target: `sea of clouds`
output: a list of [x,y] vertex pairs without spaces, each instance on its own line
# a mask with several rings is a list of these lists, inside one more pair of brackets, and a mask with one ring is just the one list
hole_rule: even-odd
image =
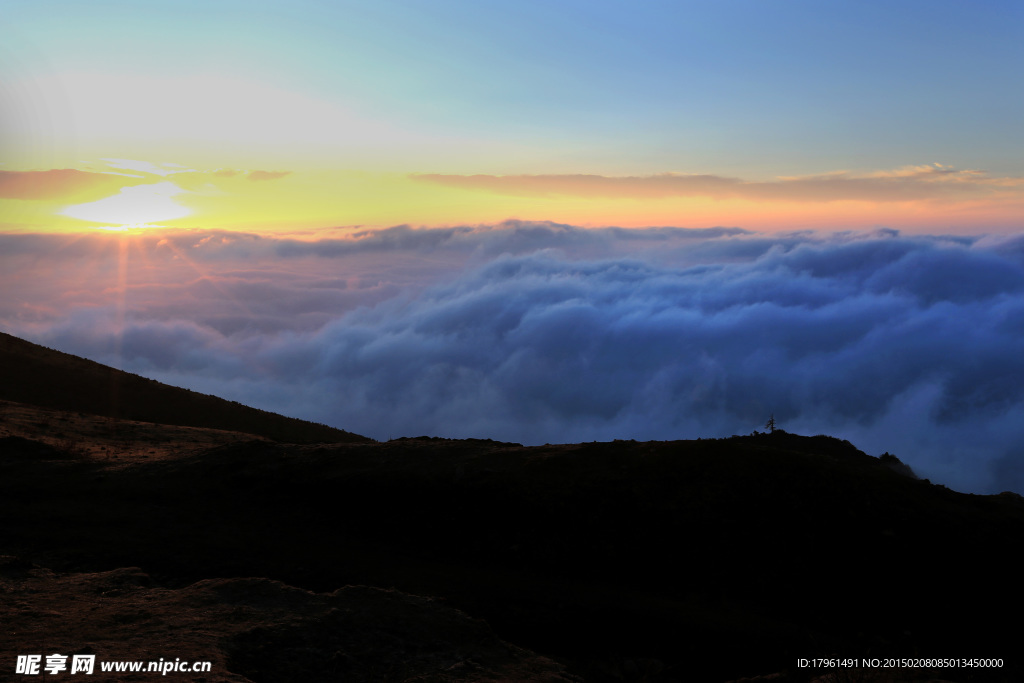
[[843,437],[871,454],[895,453],[924,477],[962,491],[990,493],[1024,488],[1024,236],[908,236],[884,229],[869,233],[756,233],[734,228],[581,229],[563,224],[512,222],[491,226],[365,230],[349,238],[306,241],[224,232],[173,232],[124,240],[114,233],[91,236],[0,235],[1,326],[10,333],[156,379],[379,438],[420,435],[491,438],[533,444],[620,439],[654,440],[724,436],[761,429],[771,414],[786,431]]

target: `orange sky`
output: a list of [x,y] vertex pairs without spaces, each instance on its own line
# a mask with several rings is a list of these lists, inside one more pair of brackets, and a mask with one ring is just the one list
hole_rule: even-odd
[[80,168],[39,171],[0,171],[0,203],[6,231],[45,232],[124,227],[150,228],[225,229],[291,235],[335,234],[353,226],[486,224],[508,219],[547,220],[577,225],[635,227],[669,225],[684,227],[735,226],[758,230],[895,228],[912,231],[974,233],[1015,230],[1024,211],[1024,181],[935,164],[883,171],[835,173],[757,181],[711,175],[673,174],[615,177],[592,174],[503,175],[414,174],[348,171],[225,168],[199,169],[131,160],[106,160]]

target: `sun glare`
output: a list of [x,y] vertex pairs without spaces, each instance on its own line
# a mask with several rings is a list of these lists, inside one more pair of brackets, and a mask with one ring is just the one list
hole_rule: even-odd
[[104,223],[108,229],[119,229],[151,227],[154,222],[181,218],[191,214],[190,210],[174,201],[173,196],[185,191],[170,181],[158,183],[127,187],[122,188],[119,194],[93,202],[70,206],[59,213],[64,215],[97,223]]

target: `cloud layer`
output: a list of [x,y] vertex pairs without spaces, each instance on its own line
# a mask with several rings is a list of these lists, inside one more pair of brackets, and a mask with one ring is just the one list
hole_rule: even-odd
[[1024,369],[1019,343],[1024,331],[1024,238],[905,237],[886,229],[875,233],[763,235],[735,229],[584,230],[552,223],[514,223],[419,230],[403,226],[317,242],[269,239],[235,233],[174,233],[137,242],[123,259],[113,236],[59,243],[58,237],[0,236],[6,290],[15,294],[0,309],[5,330],[166,381],[381,438],[420,434],[494,438],[534,443],[633,438],[644,440],[720,436],[760,429],[770,413],[790,432],[834,434],[874,453],[892,451],[932,480],[973,492],[1024,491]]

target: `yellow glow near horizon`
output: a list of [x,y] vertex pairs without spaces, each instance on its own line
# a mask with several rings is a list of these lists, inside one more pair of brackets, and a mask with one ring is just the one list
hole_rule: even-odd
[[59,213],[64,215],[97,223],[104,223],[114,227],[146,227],[157,221],[165,221],[184,217],[191,214],[190,210],[174,201],[173,196],[185,191],[168,181],[158,183],[125,187],[116,195],[93,202],[70,206]]
[[[1016,179],[969,178],[936,186],[934,199],[924,192],[939,181],[878,178],[866,176],[754,183],[733,183],[729,188],[749,187],[748,196],[648,195],[564,189],[567,181],[611,185],[613,191],[632,183],[642,187],[681,180],[674,177],[626,178],[555,177],[552,191],[515,194],[496,191],[518,178],[501,179],[502,187],[475,187],[469,182],[428,182],[416,174],[266,165],[254,168],[234,164],[204,169],[196,164],[185,165],[107,158],[104,164],[81,162],[85,168],[71,172],[8,172],[6,196],[0,195],[0,230],[64,232],[79,230],[168,228],[239,231],[310,239],[396,225],[429,226],[495,224],[508,220],[551,221],[585,227],[619,226],[624,227],[671,226],[693,228],[724,226],[771,231],[802,229],[872,229],[881,225],[914,232],[938,230],[971,233],[1019,229],[1022,201]],[[836,194],[845,187],[857,187],[864,197],[823,200],[811,191],[822,187]],[[133,179],[102,169],[134,170]],[[908,190],[906,198],[894,197],[891,185]]]

